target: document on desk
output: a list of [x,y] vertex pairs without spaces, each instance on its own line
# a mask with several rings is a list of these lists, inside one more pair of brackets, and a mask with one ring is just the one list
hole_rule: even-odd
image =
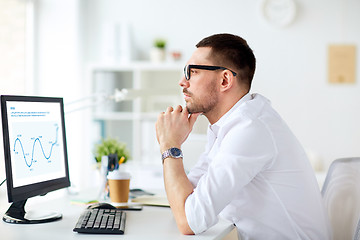
[[155,195],[151,196],[145,195],[144,196],[140,196],[135,198],[131,200],[132,202],[137,203],[144,205],[152,206],[169,207],[170,207],[169,203],[166,196],[160,195]]

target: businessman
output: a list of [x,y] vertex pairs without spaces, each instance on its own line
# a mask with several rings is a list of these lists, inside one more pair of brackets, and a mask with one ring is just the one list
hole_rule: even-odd
[[[331,239],[328,221],[314,173],[303,149],[296,138],[266,98],[259,94],[249,94],[256,64],[255,56],[245,40],[238,36],[227,34],[216,34],[203,39],[196,45],[196,49],[184,69],[184,76],[179,83],[183,90],[186,107],[179,106],[169,107],[159,115],[156,125],[157,138],[162,156],[165,188],[171,208],[179,229],[184,234],[198,234],[216,224],[219,216],[232,222],[236,225],[240,239]],[[182,154],[181,147],[189,135],[196,120],[201,113],[209,120],[207,147],[194,167],[187,176],[183,166],[183,157],[186,161],[186,153]]]

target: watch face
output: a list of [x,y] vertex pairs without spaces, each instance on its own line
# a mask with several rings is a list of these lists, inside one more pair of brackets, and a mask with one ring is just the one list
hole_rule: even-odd
[[181,157],[182,153],[180,149],[176,148],[172,148],[171,147],[170,152],[173,157]]

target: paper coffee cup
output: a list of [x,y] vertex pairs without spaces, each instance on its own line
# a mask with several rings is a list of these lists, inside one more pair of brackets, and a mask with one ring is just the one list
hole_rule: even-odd
[[109,172],[107,177],[109,186],[110,198],[112,202],[117,203],[124,203],[128,202],[129,195],[130,177],[131,177],[129,173],[127,172],[123,172],[115,170],[111,172]]

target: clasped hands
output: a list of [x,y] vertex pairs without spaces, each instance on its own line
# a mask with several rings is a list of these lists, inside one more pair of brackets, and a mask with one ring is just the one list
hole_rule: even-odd
[[186,140],[191,131],[196,120],[200,113],[196,113],[190,114],[185,106],[185,108],[179,105],[174,108],[169,106],[166,111],[159,114],[157,121],[155,125],[156,129],[156,136],[160,146],[160,151],[163,152],[169,148],[174,147],[181,148],[182,143]]

